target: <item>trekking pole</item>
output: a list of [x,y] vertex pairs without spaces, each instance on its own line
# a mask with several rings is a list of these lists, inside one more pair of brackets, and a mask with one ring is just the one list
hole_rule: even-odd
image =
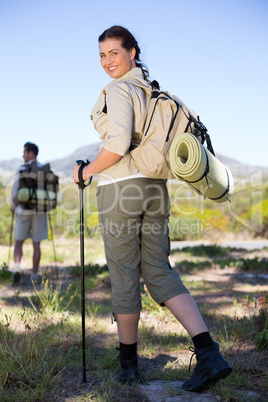
[[11,249],[12,243],[12,236],[13,232],[14,216],[14,211],[10,211],[12,212],[11,222],[10,235],[9,247],[8,262],[8,266],[9,268],[10,260]]
[[84,265],[84,213],[83,192],[84,188],[88,186],[91,183],[92,177],[86,185],[82,177],[83,168],[90,163],[89,161],[85,162],[82,160],[77,160],[76,163],[80,166],[78,172],[79,184],[78,182],[79,192],[80,216],[80,249],[81,271],[81,305],[82,327],[82,347],[83,369],[82,382],[86,384],[86,363],[85,350],[86,346],[85,345],[85,288],[84,284],[85,280]]
[[54,240],[52,224],[51,219],[50,213],[48,213],[48,217],[50,229],[52,244],[54,256],[54,260],[56,268],[56,274],[57,280],[59,279],[59,275],[58,270],[57,261],[55,245]]

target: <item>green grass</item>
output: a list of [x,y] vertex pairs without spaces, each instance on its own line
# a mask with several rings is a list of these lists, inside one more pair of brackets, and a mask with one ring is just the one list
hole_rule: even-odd
[[[81,266],[70,267],[70,285],[59,283],[47,278],[45,273],[42,285],[32,289],[28,296],[17,291],[16,296],[17,305],[0,305],[0,401],[25,400],[29,401],[61,399],[68,399],[76,401],[116,401],[142,400],[136,386],[130,388],[117,383],[118,361],[118,352],[115,348],[118,344],[116,324],[111,325],[110,288],[102,286],[103,280],[107,280],[108,274],[107,267],[91,262],[85,265],[86,289],[86,345],[87,385],[81,383],[82,356],[81,343],[81,311],[80,284]],[[222,259],[228,261],[230,250],[220,250],[222,257],[218,258],[220,252],[213,249],[191,253],[184,252],[184,259],[173,269],[181,271],[183,281],[197,299],[199,307],[214,339],[219,342],[222,351],[233,368],[233,373],[225,380],[210,388],[210,392],[220,396],[222,401],[251,401],[247,393],[253,389],[264,394],[267,381],[267,368],[264,363],[268,356],[267,309],[258,307],[260,298],[265,302],[267,295],[256,290],[252,284],[250,289],[243,284],[243,290],[236,289],[228,282],[223,286],[196,278],[198,274],[215,266]],[[192,344],[188,335],[167,309],[161,307],[152,299],[145,286],[141,286],[143,309],[139,330],[139,353],[143,379],[148,380],[183,381],[189,377],[188,367],[191,354],[188,349]],[[166,384],[167,395],[186,395],[181,389]],[[211,294],[218,296],[221,292],[228,295],[227,300],[215,301],[205,299]],[[253,259],[252,265],[248,265],[249,272],[256,272],[256,266]],[[229,291],[235,295],[230,302]],[[5,280],[0,276],[1,284]],[[239,256],[233,260],[240,261]],[[244,255],[245,262],[249,259]]]
[[[171,332],[165,335],[163,334],[159,334],[154,326],[149,327],[143,324],[139,328],[139,336],[142,340],[142,349],[143,353],[148,353],[148,349],[152,353],[156,352],[155,351],[164,349],[167,351],[171,351],[183,349],[185,347],[185,343],[189,342],[189,338],[187,335],[177,332]],[[190,347],[190,342],[189,345]]]
[[257,257],[251,258],[240,258],[242,257],[236,258],[230,257],[228,258],[222,259],[218,259],[216,260],[216,264],[222,268],[222,269],[226,267],[236,267],[245,272],[257,271],[259,272],[268,273],[268,259],[266,258],[261,258]]
[[198,272],[200,270],[207,269],[211,268],[212,264],[212,262],[207,260],[203,261],[195,260],[197,261],[189,261],[185,259],[185,260],[178,262],[175,265],[175,269],[178,268],[178,271],[182,273]]
[[203,257],[207,257],[224,256],[228,254],[229,252],[234,250],[234,249],[223,247],[215,244],[213,245],[198,245],[193,247],[191,246],[186,247],[182,248],[182,251],[189,254],[189,255]]
[[[84,266],[84,270],[85,276],[90,276],[94,277],[108,271],[108,269],[107,265],[100,266],[99,264],[87,264]],[[70,266],[71,273],[75,276],[80,277],[81,275],[81,267],[79,266],[72,266],[71,268]]]
[[1,362],[0,381],[0,400],[5,400],[20,399],[32,401],[44,398],[57,392],[59,382],[63,373],[77,358],[77,351],[66,342],[65,346],[62,342],[54,348],[44,335],[42,330],[32,330],[29,324],[25,326],[25,332],[17,334],[10,330],[8,325],[0,324],[0,331],[1,340],[0,351]]
[[[229,254],[235,251],[237,254],[238,250],[241,253],[246,250],[241,249],[237,249],[215,245],[196,245],[198,246],[184,247],[182,250],[178,249],[171,250],[171,255],[181,254],[184,253],[190,256],[202,258],[201,260],[195,259],[193,262],[186,259],[176,263],[176,266],[179,268],[180,272],[193,272],[205,268],[210,268],[213,264],[218,266],[223,269],[227,267],[236,267],[245,272],[256,271],[266,273],[268,273],[268,259],[265,257],[244,258],[240,256],[235,257]],[[204,260],[205,256],[209,259]]]
[[40,312],[44,314],[50,314],[62,312],[67,309],[74,299],[76,295],[77,291],[75,289],[74,293],[71,283],[65,291],[61,291],[61,285],[53,286],[52,282],[48,279],[44,280],[40,290],[35,287],[35,296],[30,295],[28,298],[32,307],[37,313]]

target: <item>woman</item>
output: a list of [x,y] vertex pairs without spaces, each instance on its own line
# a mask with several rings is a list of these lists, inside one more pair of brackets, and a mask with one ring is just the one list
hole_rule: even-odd
[[[190,391],[201,391],[210,384],[229,375],[232,369],[220,354],[218,344],[213,341],[193,299],[179,277],[171,268],[169,262],[169,247],[168,224],[170,205],[165,181],[160,179],[156,180],[145,176],[137,170],[129,152],[130,146],[136,146],[140,142],[149,100],[149,94],[127,81],[135,79],[142,80],[147,87],[152,87],[148,71],[140,61],[140,49],[133,35],[126,29],[120,26],[113,26],[103,32],[99,39],[100,58],[102,67],[113,80],[102,90],[99,98],[92,110],[92,121],[102,140],[99,153],[93,161],[82,169],[82,177],[85,182],[98,173],[98,185],[97,194],[99,217],[104,242],[106,257],[111,279],[112,293],[112,312],[118,327],[121,372],[120,381],[130,383],[139,379],[139,372],[137,352],[137,336],[141,305],[139,282],[141,273],[151,295],[157,303],[168,308],[188,332],[194,343],[197,363],[192,377],[183,384],[183,389]],[[74,182],[78,182],[78,166],[74,166],[73,172]]]

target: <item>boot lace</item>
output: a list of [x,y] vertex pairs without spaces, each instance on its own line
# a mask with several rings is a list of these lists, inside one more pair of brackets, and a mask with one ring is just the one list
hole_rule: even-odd
[[192,353],[193,351],[193,353],[190,359],[189,367],[188,371],[190,372],[191,368],[191,365],[193,357],[196,353],[196,351],[194,347],[190,346],[189,349]]

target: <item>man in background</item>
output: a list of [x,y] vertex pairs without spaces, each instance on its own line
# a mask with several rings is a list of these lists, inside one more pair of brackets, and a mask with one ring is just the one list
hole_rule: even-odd
[[25,164],[21,165],[19,169],[17,170],[14,181],[11,194],[11,209],[15,214],[15,224],[14,235],[15,241],[14,256],[15,264],[13,272],[13,286],[19,286],[21,278],[21,261],[23,253],[23,243],[28,238],[32,238],[33,250],[33,264],[31,278],[32,282],[41,283],[41,277],[38,273],[39,265],[41,257],[41,253],[40,242],[48,237],[47,217],[46,212],[39,212],[35,209],[28,208],[26,203],[18,203],[19,177],[20,172],[26,171],[33,162],[37,163],[38,168],[43,166],[37,161],[38,149],[37,145],[30,142],[25,142],[23,156]]

